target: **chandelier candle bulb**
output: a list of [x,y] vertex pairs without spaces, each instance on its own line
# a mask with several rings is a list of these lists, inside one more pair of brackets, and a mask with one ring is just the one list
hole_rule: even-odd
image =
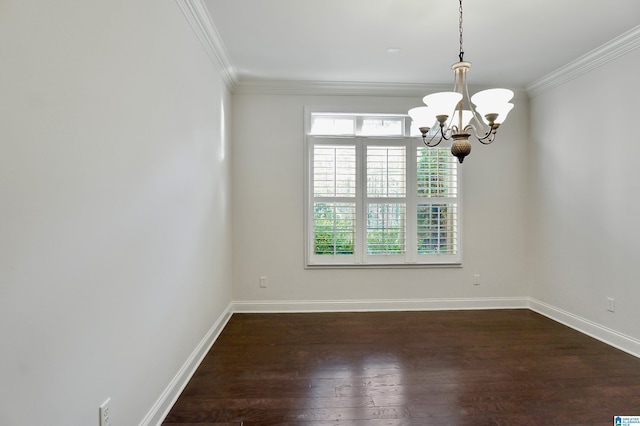
[[[463,60],[464,53],[463,46],[463,15],[462,0],[459,0],[459,36],[460,42],[459,61],[451,66],[455,76],[454,91],[434,93],[424,96],[423,103],[427,106],[413,108],[409,110],[408,114],[420,130],[424,144],[429,147],[435,147],[444,140],[453,140],[451,151],[461,164],[471,150],[471,145],[467,139],[472,135],[480,142],[486,145],[493,142],[498,129],[514,106],[510,101],[515,94],[510,90],[501,88],[484,90],[475,94],[469,100],[469,94],[467,80],[467,72],[471,67],[471,63]],[[437,122],[437,128],[433,129]]]

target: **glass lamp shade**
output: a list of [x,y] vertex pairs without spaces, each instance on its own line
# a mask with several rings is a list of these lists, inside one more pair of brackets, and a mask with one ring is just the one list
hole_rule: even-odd
[[496,104],[501,104],[509,102],[513,98],[514,94],[511,90],[499,88],[494,89],[490,89],[481,91],[475,94],[471,97],[471,101],[477,106],[483,105],[490,106]]
[[416,107],[409,110],[408,113],[416,127],[419,128],[426,127],[431,128],[436,121],[435,114],[431,108],[425,106],[423,107]]
[[494,121],[497,123],[503,123],[511,109],[515,106],[508,102],[513,98],[514,94],[511,90],[498,88],[496,89],[490,89],[479,92],[475,94],[471,97],[471,100],[476,107],[476,111],[480,114],[484,121],[488,123],[487,119],[485,117],[486,114],[498,114],[498,118]]
[[458,104],[462,99],[462,94],[457,92],[439,92],[428,95],[423,98],[423,102],[437,115],[443,115],[452,116],[455,109]]
[[508,114],[514,106],[512,103],[506,103],[499,106],[494,107],[492,111],[488,110],[478,107],[476,110],[481,116],[484,122],[488,124],[489,123],[485,116],[486,114],[495,113],[499,115],[494,122],[502,124],[506,119]]

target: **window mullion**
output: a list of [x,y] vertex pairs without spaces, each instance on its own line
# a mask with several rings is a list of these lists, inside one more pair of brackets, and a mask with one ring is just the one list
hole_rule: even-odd
[[313,248],[315,243],[314,238],[315,233],[314,218],[314,210],[313,189],[314,181],[313,177],[314,169],[314,139],[308,136],[305,140],[305,156],[307,160],[305,163],[304,187],[306,203],[304,223],[305,225],[305,236],[306,240],[305,249],[305,255],[309,263],[311,263],[312,255],[314,252]]
[[357,136],[362,134],[363,122],[363,116],[359,115],[355,117],[355,133],[353,133]]
[[367,189],[366,184],[366,138],[356,138],[356,210],[355,261],[359,264],[366,263],[366,193]]
[[405,250],[408,263],[416,263],[417,259],[417,169],[417,147],[414,141],[407,142],[406,165],[406,179],[407,183],[406,190],[406,244]]
[[404,131],[403,136],[411,137],[411,124],[412,120],[408,118],[405,118],[403,122],[404,126],[403,131]]

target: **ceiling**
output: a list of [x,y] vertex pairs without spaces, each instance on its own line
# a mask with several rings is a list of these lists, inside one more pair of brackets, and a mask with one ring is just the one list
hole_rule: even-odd
[[[452,84],[453,76],[450,65],[458,61],[459,43],[459,2],[452,0],[203,0],[238,81],[282,81],[438,84]],[[469,74],[469,83],[485,85],[494,84],[516,88],[523,87],[624,33],[640,24],[640,1],[634,0],[466,0],[463,4],[463,31],[464,59],[474,64]],[[401,49],[395,53],[389,53],[387,49]]]

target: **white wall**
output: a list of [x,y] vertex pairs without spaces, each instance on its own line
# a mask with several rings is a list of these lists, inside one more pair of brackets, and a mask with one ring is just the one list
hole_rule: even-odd
[[[305,106],[367,107],[387,111],[404,111],[420,102],[417,97],[315,96],[242,94],[230,95],[174,0],[33,3],[10,0],[1,4],[0,23],[0,241],[0,424],[97,425],[97,406],[111,396],[113,424],[138,424],[232,300],[246,302],[301,301],[358,301],[460,298],[519,298],[527,296],[640,339],[640,323],[633,317],[640,290],[633,282],[640,204],[634,198],[640,140],[629,124],[635,122],[640,85],[622,85],[620,75],[640,72],[640,51],[636,51],[531,100],[531,123],[546,125],[545,133],[529,133],[529,103],[521,98],[492,146],[476,144],[462,167],[464,268],[305,270],[303,266],[303,111]],[[606,313],[606,297],[616,297],[616,314]],[[269,288],[259,289],[258,276],[268,276]],[[472,274],[481,274],[482,285],[472,286]],[[234,132],[233,158],[229,140]]]
[[[564,84],[531,99],[531,151],[532,216],[535,226],[532,236],[534,258],[535,284],[531,291],[531,297],[636,339],[640,339],[640,322],[637,317],[640,294],[636,265],[640,251],[640,202],[638,198],[640,145],[638,128],[640,88],[636,78],[640,73],[640,48]],[[616,313],[607,312],[607,297],[615,297]]]
[[230,219],[230,165],[228,139],[230,96],[174,0],[84,2],[65,0],[42,2],[7,0],[0,6],[0,301],[0,425],[98,425],[98,405],[111,396],[113,425],[138,425],[200,341],[231,302]]
[[[528,295],[529,276],[527,244],[528,232],[526,201],[527,127],[528,108],[526,100],[518,100],[514,110],[500,131],[496,143],[487,147],[474,142],[472,153],[463,164],[463,234],[464,268],[337,270],[305,270],[303,255],[303,127],[305,106],[345,106],[377,108],[382,112],[406,111],[421,102],[421,93],[414,97],[316,96],[234,94],[233,113],[234,154],[233,167],[234,254],[233,259],[234,300],[238,302],[262,302],[279,301],[321,301],[520,297]],[[268,276],[268,288],[258,288],[259,276]],[[471,285],[473,274],[481,274],[481,286]]]

